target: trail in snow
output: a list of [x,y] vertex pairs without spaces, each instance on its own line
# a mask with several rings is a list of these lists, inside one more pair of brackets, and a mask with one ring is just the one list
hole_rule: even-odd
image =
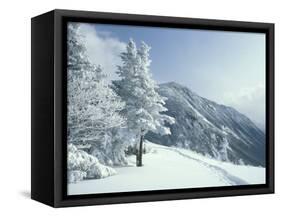
[[[229,163],[222,162],[205,157],[189,150],[172,147],[168,147],[151,143],[146,141],[146,145],[152,150],[143,156],[144,167],[129,166],[116,168],[117,174],[113,176],[102,179],[85,180],[77,183],[68,184],[68,195],[83,194],[107,193],[118,192],[142,191],[172,189],[195,188],[239,185],[256,184],[261,184],[265,183],[265,168],[236,165]],[[132,165],[135,165],[135,155],[129,158]]]
[[[210,169],[222,179],[231,185],[247,185],[248,183],[242,179],[233,175],[232,175],[224,169],[221,168],[215,165],[213,165],[209,163],[207,163],[199,159],[194,158],[185,154],[177,148],[170,147],[169,150],[170,150],[174,151],[182,156],[191,160],[193,160],[205,166]],[[162,149],[160,148],[166,149],[166,147],[158,147],[158,148]]]

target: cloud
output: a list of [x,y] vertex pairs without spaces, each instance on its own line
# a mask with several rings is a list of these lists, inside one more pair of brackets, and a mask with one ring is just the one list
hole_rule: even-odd
[[85,36],[84,40],[90,59],[94,64],[101,65],[105,73],[109,74],[109,79],[113,79],[116,78],[116,66],[121,64],[120,53],[125,51],[126,45],[123,41],[122,43],[118,38],[112,36],[112,33],[103,31],[97,32],[93,24],[81,24],[80,29],[81,33]]
[[265,86],[261,84],[258,85],[254,87],[242,88],[238,90],[235,92],[230,92],[224,93],[223,97],[226,104],[227,104],[235,108],[240,112],[244,114],[257,124],[260,128],[264,128],[265,126],[265,105],[266,107],[265,100]]

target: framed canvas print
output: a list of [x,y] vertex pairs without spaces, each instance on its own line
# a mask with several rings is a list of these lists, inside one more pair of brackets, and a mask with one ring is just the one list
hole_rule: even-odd
[[32,198],[55,207],[133,202],[210,197],[273,193],[274,189],[274,25],[267,23],[244,22],[151,16],[61,10],[55,10],[32,19]]

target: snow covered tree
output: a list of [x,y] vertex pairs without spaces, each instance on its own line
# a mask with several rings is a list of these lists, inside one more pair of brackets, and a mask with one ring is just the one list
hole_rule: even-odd
[[173,124],[175,119],[162,113],[168,110],[164,107],[165,103],[165,98],[161,97],[156,91],[158,87],[154,80],[152,78],[150,71],[150,65],[151,61],[149,58],[150,47],[146,44],[143,41],[139,49],[136,48],[136,45],[132,39],[129,40],[126,51],[121,54],[121,59],[124,65],[118,66],[117,74],[120,76],[120,80],[113,81],[114,89],[126,104],[126,105],[122,112],[127,119],[127,129],[134,134],[138,139],[135,144],[137,152],[136,154],[137,158],[137,166],[142,166],[142,162],[143,142],[145,134],[150,131],[164,135],[166,134],[170,134],[170,129],[165,126],[165,122]]
[[[120,111],[124,108],[124,104],[121,99],[112,89],[109,85],[106,74],[102,71],[101,67],[97,66],[90,62],[85,45],[84,46],[83,36],[79,31],[79,24],[74,23],[70,23],[68,27],[68,63],[67,67],[68,89],[67,105],[68,113],[68,143],[81,147],[82,146],[89,146],[90,152],[102,152],[104,156],[108,144],[107,140],[108,134],[112,129],[121,127],[126,120],[120,115]],[[100,153],[99,156],[103,156]],[[98,159],[102,161],[104,159]]]
[[102,152],[97,153],[97,150],[93,150],[93,155],[95,156],[99,156],[97,155],[101,154],[105,155],[103,157],[99,157],[99,159],[103,159],[104,160],[100,162],[107,165],[123,166],[128,164],[128,163],[126,155],[127,150],[130,145],[130,140],[128,139],[127,130],[124,128],[112,128],[111,130],[107,131],[107,134],[105,140],[106,146],[105,144],[106,149],[101,153]]

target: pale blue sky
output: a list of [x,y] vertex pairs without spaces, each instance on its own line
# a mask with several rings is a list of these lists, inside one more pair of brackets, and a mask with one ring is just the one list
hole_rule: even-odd
[[[151,70],[154,79],[159,83],[174,81],[186,86],[202,96],[220,103],[232,106],[252,119],[260,125],[264,125],[265,112],[265,35],[261,33],[249,33],[203,30],[179,29],[171,28],[142,27],[119,25],[97,24],[84,25],[84,33],[88,35],[88,39],[89,49],[94,60],[97,60],[108,71],[114,71],[114,67],[108,66],[118,63],[118,49],[122,50],[130,38],[133,38],[138,46],[142,40],[152,47],[150,54],[152,59]],[[96,43],[92,38],[96,37]]]

